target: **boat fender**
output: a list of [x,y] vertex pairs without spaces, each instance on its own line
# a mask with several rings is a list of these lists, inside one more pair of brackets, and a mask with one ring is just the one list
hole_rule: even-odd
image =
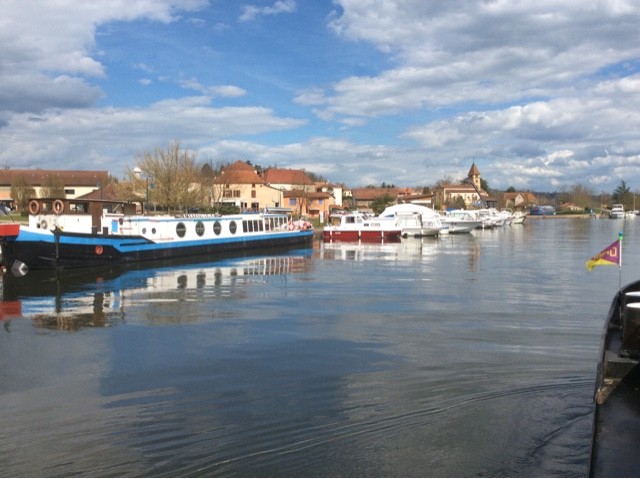
[[61,214],[64,208],[64,203],[62,202],[63,201],[58,199],[53,202],[53,210],[55,214]]
[[288,228],[290,231],[294,230],[294,226],[293,222],[290,221],[288,224]]
[[103,251],[103,247],[101,245],[97,245],[95,248],[95,253],[98,255],[102,255]]
[[15,260],[11,268],[11,272],[13,273],[15,277],[21,277],[25,276],[28,272],[29,270],[28,266],[24,263],[18,260]]
[[29,201],[28,210],[31,215],[37,215],[40,209],[38,201],[34,200]]

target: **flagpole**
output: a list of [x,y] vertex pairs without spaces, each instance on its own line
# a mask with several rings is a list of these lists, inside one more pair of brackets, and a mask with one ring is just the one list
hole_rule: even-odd
[[619,232],[619,290],[621,290],[621,283],[622,263],[622,249],[623,231]]

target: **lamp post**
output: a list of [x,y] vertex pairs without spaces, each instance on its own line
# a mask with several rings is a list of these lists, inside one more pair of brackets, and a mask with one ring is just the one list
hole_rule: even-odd
[[153,190],[154,185],[153,183],[149,183],[149,180],[153,178],[149,177],[148,175],[146,178],[146,208],[145,206],[146,214],[150,213],[149,212],[149,190],[150,186]]

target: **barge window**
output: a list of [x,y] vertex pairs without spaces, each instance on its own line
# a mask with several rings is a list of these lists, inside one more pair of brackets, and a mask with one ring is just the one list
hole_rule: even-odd
[[233,219],[229,224],[229,229],[231,233],[231,234],[235,234],[237,230],[237,225],[235,221]]
[[186,232],[186,227],[184,223],[180,222],[181,223],[178,223],[176,227],[176,231],[177,235],[181,238],[185,236]]
[[205,228],[203,222],[199,221],[196,224],[195,229],[198,236],[202,236],[204,234],[205,230]]
[[213,230],[216,236],[220,235],[221,231],[221,224],[219,221],[215,221],[213,226]]

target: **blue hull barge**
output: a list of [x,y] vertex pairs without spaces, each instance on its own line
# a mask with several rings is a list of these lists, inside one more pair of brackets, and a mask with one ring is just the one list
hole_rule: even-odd
[[29,270],[78,268],[144,261],[163,260],[197,256],[205,259],[222,254],[255,252],[272,248],[301,247],[311,244],[314,231],[308,222],[294,222],[289,210],[280,209],[254,213],[231,215],[136,215],[136,204],[116,201],[40,199],[29,202],[29,225],[6,225],[0,232],[0,243],[4,265],[16,275],[24,275]]
[[610,308],[602,337],[601,356],[597,370],[594,425],[590,470],[590,477],[640,477],[640,461],[638,453],[640,442],[640,357],[640,280],[627,286],[617,293]]

